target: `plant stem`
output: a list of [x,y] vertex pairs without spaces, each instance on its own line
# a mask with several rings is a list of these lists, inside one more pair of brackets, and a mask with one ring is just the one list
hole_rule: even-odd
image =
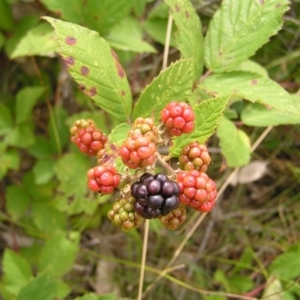
[[[185,245],[189,239],[193,234],[204,219],[206,217],[207,213],[202,213],[196,222],[186,234],[184,238],[178,247],[175,251],[173,256],[167,265],[162,272],[145,290],[143,294],[143,296],[154,287],[154,286],[165,274],[166,269],[168,269],[175,261],[181,252]],[[235,168],[231,173],[226,180],[222,185],[218,192],[218,195],[216,201],[218,201],[218,200],[230,183],[233,177],[235,177],[239,170],[239,168]],[[264,131],[255,142],[251,148],[251,153],[255,150],[265,137],[266,137],[273,127],[269,125]]]
[[142,257],[140,274],[139,285],[138,295],[137,300],[141,300],[142,298],[143,282],[144,280],[145,266],[147,254],[148,235],[149,233],[149,221],[147,218],[145,221],[144,237],[143,242],[143,248]]
[[[149,231],[149,220],[146,220],[145,223],[143,246],[142,258],[140,274],[139,287],[137,300],[141,300],[142,299],[143,283],[144,279],[145,267],[147,252],[148,237]],[[171,34],[172,26],[172,17],[173,16],[169,15],[168,24],[167,28],[165,44],[163,60],[162,69],[163,71],[167,66],[168,58],[170,43]]]

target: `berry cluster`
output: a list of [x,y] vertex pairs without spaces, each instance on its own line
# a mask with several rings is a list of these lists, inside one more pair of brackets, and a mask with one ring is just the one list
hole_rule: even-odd
[[133,198],[125,199],[123,198],[115,202],[112,208],[108,213],[108,217],[114,225],[121,229],[122,231],[126,232],[134,228],[138,228],[141,225],[142,221],[142,217],[135,212],[134,208],[134,204],[135,200]]
[[194,127],[195,114],[192,109],[187,103],[183,102],[171,102],[161,111],[161,119],[167,128],[171,136],[179,136],[185,133],[189,133],[193,131]]
[[115,188],[119,185],[120,181],[120,176],[121,175],[117,174],[116,170],[113,166],[107,165],[103,165],[105,166],[97,166],[91,169],[87,172],[88,184],[89,189],[95,192],[98,192],[102,194],[108,194],[112,193]]
[[134,207],[136,212],[146,219],[151,219],[156,218],[160,216],[164,216],[168,214],[173,210],[177,208],[179,204],[179,188],[177,183],[169,180],[167,176],[159,173],[153,176],[151,173],[146,173],[141,176],[139,181],[134,183],[131,187],[131,194],[136,200]]
[[[158,152],[159,147],[165,145],[170,146],[176,137],[192,132],[195,126],[195,115],[190,105],[184,102],[171,102],[161,111],[159,127],[155,125],[154,118],[137,118],[129,131],[125,140],[121,143],[111,141],[97,128],[92,120],[77,120],[71,129],[71,140],[83,152],[91,156],[96,156],[98,165],[87,172],[88,186],[91,191],[103,194],[112,194],[117,187],[122,198],[115,202],[108,213],[108,217],[114,225],[126,232],[141,225],[143,219],[149,219],[158,218],[163,226],[169,229],[174,230],[186,220],[186,207],[189,206],[199,211],[208,212],[213,208],[217,194],[215,183],[205,173],[211,161],[207,148],[196,141],[191,142],[183,148],[179,156],[179,171],[172,171],[166,161],[170,157],[164,157]],[[177,177],[176,181],[170,180],[168,176],[161,173],[155,174],[155,163],[158,158],[161,166],[170,171],[173,177]],[[135,172],[129,170],[134,168]]]
[[91,120],[86,120],[82,119],[76,121],[70,130],[71,136],[71,142],[77,145],[77,146],[81,152],[85,153],[90,156],[95,156],[104,146],[107,141],[106,135],[96,128],[95,123]]
[[196,170],[202,172],[206,172],[208,167],[211,162],[211,159],[206,146],[205,145],[201,145],[196,141],[195,141],[184,147],[182,149],[181,153],[179,157],[179,165],[180,169],[187,171],[192,170]]
[[196,171],[195,169],[191,171],[182,171],[177,174],[177,180],[180,190],[180,201],[185,205],[190,206],[199,211],[208,212],[212,209],[215,204],[215,200],[217,195],[215,182],[211,179],[210,179],[206,173]]

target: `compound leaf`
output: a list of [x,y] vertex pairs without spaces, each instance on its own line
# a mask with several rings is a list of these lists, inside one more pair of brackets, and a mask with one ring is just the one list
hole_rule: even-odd
[[283,22],[282,16],[288,9],[289,0],[261,0],[257,1],[249,0],[238,1],[234,0],[224,0],[220,8],[215,14],[212,21],[210,22],[208,31],[205,40],[205,64],[207,68],[217,73],[233,70],[234,67],[253,55],[263,44],[267,43],[270,37],[274,35],[281,29]]
[[94,100],[97,105],[122,122],[127,119],[131,112],[131,103],[132,105],[131,93],[125,73],[115,53],[104,39],[100,37],[98,33],[78,25],[54,19],[49,17],[44,18],[49,21],[54,28],[57,35],[58,42],[60,46],[59,51],[68,67],[69,72],[78,83],[81,90]]

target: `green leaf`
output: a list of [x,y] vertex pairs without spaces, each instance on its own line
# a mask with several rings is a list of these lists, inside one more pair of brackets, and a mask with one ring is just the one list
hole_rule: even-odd
[[6,249],[4,253],[3,260],[3,271],[4,275],[2,279],[6,292],[12,295],[17,295],[20,289],[25,286],[28,281],[32,276],[31,272],[31,268],[28,262],[20,255],[9,249]]
[[147,0],[132,0],[132,7],[134,12],[137,17],[141,17],[144,11],[145,11],[146,5]]
[[60,182],[58,189],[60,195],[55,200],[55,205],[59,210],[64,211],[69,215],[81,213],[83,212],[90,213],[94,212],[98,205],[94,198],[94,194],[88,194],[87,181],[81,176],[84,174],[91,168],[90,164],[90,160],[81,153],[68,153],[59,159],[55,167],[57,177]]
[[7,212],[14,220],[18,220],[19,219],[24,215],[27,210],[29,206],[30,197],[29,196],[23,188],[15,185],[9,185],[6,190],[6,195],[5,193],[6,201],[6,208]]
[[268,72],[267,71],[264,67],[257,63],[251,60],[247,60],[238,65],[234,68],[234,71],[241,71],[251,73],[255,73],[261,76],[269,78]]
[[33,124],[28,122],[29,123],[23,123],[19,125],[19,126],[15,128],[4,138],[4,142],[8,145],[17,147],[22,148],[26,148],[32,145],[35,141],[35,137],[33,131]]
[[112,2],[109,0],[94,1],[68,0],[61,1],[59,0],[42,0],[42,3],[50,10],[55,13],[60,17],[65,20],[73,23],[82,24],[89,28],[98,31],[102,35],[106,33],[117,23],[129,14],[130,9],[131,1],[125,0],[120,0]]
[[[86,8],[86,13],[85,20],[89,28],[97,30],[102,36],[107,33],[111,30],[113,26],[119,22],[129,14],[131,5],[131,1],[125,0],[112,1],[110,0],[102,0],[100,1],[89,1],[85,2]],[[69,0],[71,4],[73,0]]]
[[49,274],[45,273],[46,274],[40,274],[38,277],[32,278],[28,284],[22,288],[16,299],[17,300],[27,300],[31,299],[38,300],[53,300],[55,297],[57,292],[56,289],[56,284],[54,280]]
[[282,16],[288,9],[289,2],[286,0],[275,0],[261,1],[245,0],[241,1],[231,0],[224,0],[220,8],[215,14],[209,25],[208,31],[205,40],[205,64],[207,68],[217,73],[226,71],[230,71],[239,64],[253,55],[263,45],[268,42],[269,38],[274,35],[281,29],[283,22]]
[[121,145],[125,139],[126,139],[131,128],[131,126],[127,123],[123,123],[116,127],[115,127],[108,137],[109,141],[117,145]]
[[[241,113],[241,119],[245,125],[252,126],[261,127],[274,126],[292,124],[300,124],[300,117],[293,114],[284,113],[274,109],[269,109],[266,107],[256,103],[254,104],[248,104],[245,108]],[[296,106],[298,107],[298,112],[300,109],[300,97],[297,95],[298,102],[295,101]],[[296,101],[295,97],[294,98]]]
[[32,15],[27,15],[22,19],[14,29],[15,29],[14,33],[10,39],[6,42],[5,49],[6,54],[10,57],[16,48],[18,44],[25,36],[30,29],[36,27],[39,21],[39,17]]
[[10,57],[12,59],[19,57],[26,56],[31,56],[35,55],[44,56],[53,56],[54,52],[57,51],[58,46],[55,40],[55,35],[53,30],[51,26],[47,23],[44,22],[29,30],[23,38],[19,42],[17,46],[11,54]]
[[8,107],[6,106],[2,103],[0,103],[0,135],[4,135],[11,131],[13,127],[13,121],[11,113]]
[[217,130],[217,135],[220,139],[220,144],[222,152],[226,159],[228,167],[237,167],[248,164],[250,160],[251,149],[250,148],[250,141],[247,135],[242,131],[236,128],[233,122],[223,117],[221,121]]
[[78,25],[73,24],[47,17],[47,19],[55,29],[60,47],[60,52],[69,68],[69,72],[80,85],[80,89],[93,99],[97,105],[105,110],[120,121],[124,121],[130,116],[132,101],[130,88],[124,71],[116,55],[111,49],[108,43],[103,39],[99,37],[98,33],[87,29]]
[[76,0],[66,0],[62,1],[58,0],[41,0],[41,1],[47,8],[47,9],[51,11],[59,17],[67,21],[80,24],[84,24],[85,23],[84,12],[84,6],[82,1]]
[[79,248],[78,244],[79,242],[79,235],[74,233],[72,239],[66,237],[64,233],[62,233],[54,236],[46,242],[46,243],[40,254],[38,267],[40,272],[46,271],[53,276],[60,277],[64,275],[69,272],[73,265],[75,261]]
[[[154,7],[149,14],[147,19],[144,24],[144,27],[148,34],[156,41],[164,45],[166,40],[166,36],[168,23],[169,13],[169,7],[163,2],[161,2],[154,6]],[[171,32],[170,45],[171,47],[175,47],[176,45],[174,33],[176,31],[176,27],[174,23]],[[138,1],[140,0],[135,0]]]
[[193,83],[193,60],[189,59],[188,60],[184,59],[185,60],[180,60],[172,64],[158,75],[144,90],[140,96],[135,106],[133,113],[133,119],[136,119],[138,117],[150,117],[154,113],[158,113],[165,107],[167,103],[173,100],[179,100],[181,101],[188,96],[191,92],[192,87]]
[[300,115],[300,111],[296,108],[294,99],[280,86],[275,82],[270,79],[261,76],[253,73],[241,72],[242,71],[236,72],[232,72],[221,74],[217,74],[210,76],[201,83],[198,87],[206,91],[211,94],[218,95],[231,93],[241,97],[252,102],[258,102],[283,112],[289,112],[296,115]]
[[219,120],[230,98],[229,94],[224,96],[218,97],[206,100],[195,106],[194,107],[194,111],[196,116],[195,123],[195,127],[194,131],[189,134],[182,135],[182,136],[176,139],[170,153],[174,157],[178,157],[183,147],[191,142],[196,140],[200,143],[204,143],[214,132],[219,122]]
[[155,53],[156,49],[148,43],[142,40],[143,35],[143,31],[142,31],[140,23],[135,19],[131,17],[127,17],[113,27],[109,34],[104,37],[109,43],[111,47],[124,51],[130,51],[140,53],[146,52]]
[[44,92],[44,88],[40,86],[35,86],[37,87],[26,87],[19,91],[16,97],[16,120],[17,124],[30,120],[31,116],[32,109]]
[[0,0],[0,30],[12,31],[14,28],[14,21],[11,8],[7,2],[6,0]]
[[35,176],[35,182],[37,185],[47,183],[54,176],[55,172],[54,167],[55,169],[55,164],[53,160],[51,159],[41,159],[43,160],[38,160],[35,164],[33,168],[33,172]]
[[46,138],[42,136],[36,136],[36,139],[34,144],[27,149],[28,153],[35,158],[42,159],[49,158],[53,155],[53,151],[51,147],[50,141]]
[[60,105],[55,105],[54,109],[52,110],[51,110],[49,123],[48,126],[48,131],[50,138],[49,140],[52,148],[52,151],[56,153],[60,153],[62,148],[68,144],[70,136],[69,129],[65,122],[68,116],[68,112]]
[[300,274],[300,250],[299,248],[297,249],[293,249],[286,252],[280,255],[274,259],[269,268],[270,272],[277,277],[287,279],[293,279],[299,276]]
[[204,57],[204,45],[202,33],[202,26],[199,18],[193,6],[189,0],[164,0],[171,8],[171,14],[173,18],[178,30],[175,35],[178,48],[181,53],[183,58],[194,58],[194,76],[193,74],[194,82],[198,80],[202,73]]
[[244,293],[251,290],[253,288],[254,284],[253,280],[250,278],[246,276],[238,275],[234,276],[227,277],[228,283],[230,286],[230,291],[234,293]]
[[59,211],[49,203],[47,202],[38,202],[34,201],[32,204],[32,216],[34,223],[39,229],[48,234],[51,234],[63,231],[66,227],[66,216],[63,212]]
[[[2,179],[5,175],[9,169],[14,170],[18,170],[20,163],[20,157],[19,152],[15,149],[9,149],[4,152],[0,151],[0,162],[1,160],[0,169],[0,179]],[[4,144],[3,142],[3,146],[5,146]]]

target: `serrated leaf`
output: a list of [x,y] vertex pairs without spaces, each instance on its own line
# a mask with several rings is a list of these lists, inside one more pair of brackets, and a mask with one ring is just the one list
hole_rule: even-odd
[[75,261],[79,247],[78,245],[79,241],[79,235],[75,235],[72,239],[66,237],[64,233],[62,233],[54,236],[46,242],[46,243],[40,254],[38,266],[39,272],[46,271],[53,276],[58,277],[65,275],[72,267]]
[[286,0],[275,0],[261,1],[245,0],[241,1],[231,0],[224,0],[220,8],[215,14],[209,25],[208,31],[205,40],[205,64],[207,68],[217,73],[233,70],[234,67],[253,55],[263,45],[268,42],[269,38],[274,35],[281,29],[283,22],[282,16],[288,9],[289,2]]
[[[300,116],[292,114],[284,113],[274,109],[269,109],[262,105],[254,103],[256,104],[248,104],[245,108],[241,113],[241,119],[245,125],[252,126],[261,127],[274,126],[292,124],[300,124]],[[296,102],[299,112],[300,108],[300,101]],[[300,99],[298,95],[299,101]]]
[[24,215],[27,210],[29,206],[30,197],[29,196],[24,189],[18,186],[14,185],[9,185],[6,190],[6,195],[5,193],[6,201],[6,210],[11,217],[12,217],[14,221],[19,219]]
[[275,82],[270,79],[261,76],[253,73],[243,72],[237,72],[233,71],[228,73],[211,75],[201,83],[198,87],[206,91],[211,94],[218,95],[232,93],[252,102],[258,102],[283,112],[289,112],[296,115],[300,115],[300,111],[296,108],[294,100],[290,96],[284,89]]
[[191,92],[192,87],[193,83],[193,59],[187,60],[180,60],[172,64],[158,75],[144,90],[140,96],[135,106],[133,113],[133,121],[138,117],[150,117],[154,113],[159,113],[169,101],[179,100],[181,101],[186,98]]
[[116,127],[115,127],[108,137],[108,138],[111,143],[115,143],[117,145],[121,145],[125,139],[126,139],[131,128],[131,126],[127,123],[123,123]]
[[175,33],[177,45],[181,53],[183,58],[194,58],[194,73],[193,77],[196,82],[198,80],[202,73],[204,57],[204,45],[202,33],[202,26],[199,18],[193,6],[189,0],[164,0],[171,8],[171,14],[177,26],[178,31]]
[[20,163],[20,157],[19,152],[15,149],[9,149],[2,153],[1,152],[3,151],[0,151],[0,162],[1,160],[0,169],[0,178],[2,178],[1,173],[4,176],[9,169],[14,170],[18,170]]
[[11,113],[8,107],[6,106],[2,103],[0,103],[0,135],[4,135],[11,131],[13,127],[13,121]]
[[178,157],[183,147],[191,142],[196,140],[200,143],[204,143],[214,132],[218,124],[224,110],[230,98],[229,94],[224,96],[218,97],[206,100],[197,105],[193,107],[196,116],[195,121],[195,127],[194,131],[189,134],[185,134],[176,139],[172,148],[171,149],[170,154],[174,157]]
[[300,249],[294,249],[289,251],[288,251],[280,255],[274,259],[269,268],[270,272],[276,276],[277,277],[287,279],[292,279],[298,277],[300,274]]
[[269,76],[267,70],[262,66],[256,62],[255,62],[251,60],[247,60],[238,65],[234,68],[234,71],[241,71],[251,73],[255,73],[261,76],[269,78]]
[[53,56],[54,52],[58,50],[58,46],[55,40],[55,35],[53,30],[48,23],[43,23],[29,30],[26,34],[20,41],[17,46],[11,54],[10,57],[12,59],[19,57],[26,56],[31,56],[35,55],[42,56]]
[[68,70],[73,77],[80,85],[80,89],[93,99],[97,105],[122,122],[130,116],[132,100],[129,85],[124,71],[116,55],[111,49],[108,43],[95,32],[74,24],[47,17],[44,18],[51,23],[55,30],[60,47],[59,51],[69,68]]
[[112,28],[108,35],[105,36],[105,38],[109,43],[111,47],[124,51],[130,51],[140,53],[147,52],[154,53],[156,52],[155,48],[148,43],[143,40],[143,32],[141,28],[141,24],[137,20],[132,17],[127,17]]
[[12,295],[17,295],[20,289],[25,286],[28,281],[32,275],[30,266],[28,262],[20,255],[9,249],[6,249],[4,253],[3,260],[3,269],[4,275],[1,281],[5,284],[4,286],[6,291]]
[[37,277],[31,279],[28,284],[21,289],[20,292],[17,297],[16,300],[27,300],[31,299],[38,300],[52,300],[55,298],[57,290],[56,288],[56,284],[53,278],[49,274],[45,273],[46,274],[41,274]]
[[16,97],[16,120],[17,124],[30,120],[32,109],[39,99],[43,94],[45,90],[44,87],[38,86],[34,87],[26,87],[19,91]]
[[17,147],[22,148],[26,148],[32,145],[35,141],[35,137],[33,132],[33,128],[32,125],[34,124],[27,122],[29,123],[23,123],[21,124],[17,127],[12,130],[4,139],[4,143],[8,145]]
[[248,164],[250,160],[251,149],[250,146],[250,141],[247,135],[242,131],[236,128],[233,122],[223,117],[220,122],[219,126],[217,130],[217,136],[219,136],[222,153],[225,157],[229,167],[237,167]]

